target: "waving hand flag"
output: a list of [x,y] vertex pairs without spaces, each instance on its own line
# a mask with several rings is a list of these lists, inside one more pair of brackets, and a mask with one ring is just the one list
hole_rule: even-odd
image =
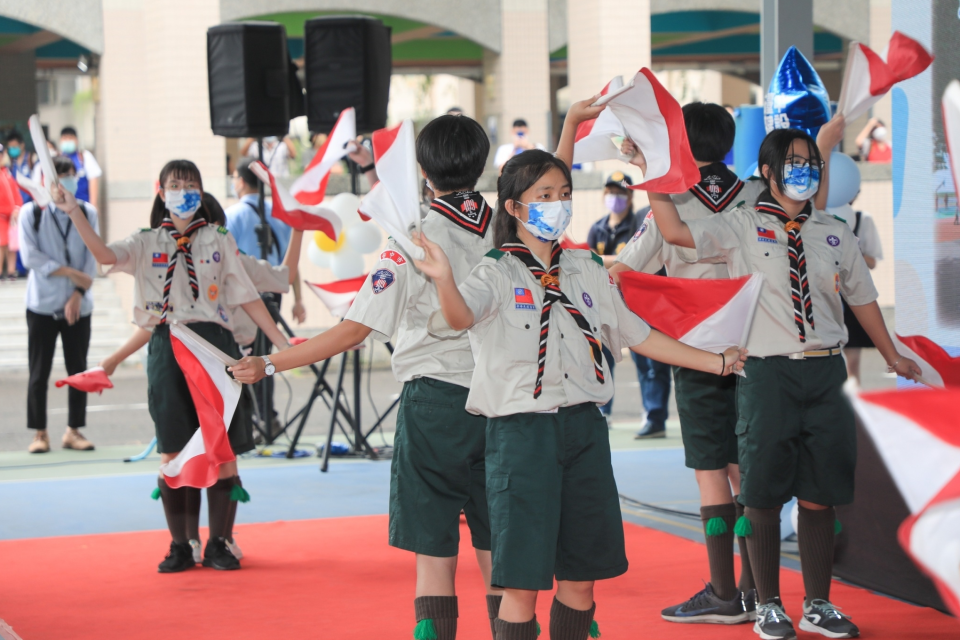
[[939,345],[923,336],[911,336],[903,337],[896,334],[894,342],[898,352],[902,355],[916,361],[922,371],[922,377],[918,381],[933,387],[960,387],[960,357],[952,357]]
[[80,391],[90,393],[97,393],[101,394],[104,389],[114,388],[112,383],[102,367],[95,367],[85,371],[68,377],[55,382],[55,387],[60,388],[67,385]]
[[[575,138],[574,153],[575,162],[580,163],[615,159],[630,160],[621,155],[619,148],[612,139],[616,137],[625,137],[625,133],[619,120],[611,109],[604,109],[597,118],[581,122],[578,126]],[[616,76],[601,90],[601,97],[595,104],[606,104],[609,100],[633,86],[625,87],[621,76]]]
[[851,42],[839,100],[836,113],[843,115],[848,123],[863,114],[886,94],[896,83],[913,77],[924,71],[932,62],[933,58],[921,44],[896,30],[889,43],[885,59],[865,45],[855,42]]
[[340,218],[332,209],[319,205],[303,204],[292,197],[282,185],[277,183],[271,172],[261,163],[257,161],[250,164],[251,171],[261,180],[269,183],[271,188],[272,206],[271,215],[295,229],[305,231],[322,231],[332,240],[336,241],[340,232],[342,225]]
[[422,248],[415,246],[411,240],[411,229],[420,227],[420,194],[416,160],[413,121],[405,120],[396,127],[374,131],[372,139],[375,161],[379,180],[361,202],[359,213],[370,217],[383,227],[413,259],[422,260],[425,255]]
[[631,310],[661,332],[685,344],[708,351],[718,352],[734,346],[744,346],[747,342],[762,283],[762,274],[758,273],[739,278],[710,280],[665,277],[635,272],[622,272],[620,280],[625,302]]
[[199,420],[199,427],[175,459],[160,465],[160,470],[170,488],[190,487],[203,488],[211,486],[217,482],[220,465],[236,460],[228,439],[228,430],[240,398],[242,386],[227,373],[226,367],[238,363],[179,322],[174,322],[170,327],[171,342],[174,355],[185,377]]
[[956,616],[960,615],[960,545],[957,533],[960,529],[960,426],[955,418],[960,401],[960,389],[944,389],[870,393],[851,397],[852,402],[911,513],[899,528],[899,543],[934,583],[948,608]]
[[324,284],[305,282],[335,317],[343,317],[347,312],[366,279],[367,275],[365,274],[357,277]]
[[[577,155],[577,143],[588,157],[605,149],[606,155],[594,159],[623,159],[615,144],[603,145],[598,138],[621,135],[633,141],[642,153],[646,161],[644,181],[628,188],[666,193],[682,193],[700,181],[700,173],[691,152],[680,105],[658,81],[652,71],[643,67],[628,85],[612,91],[608,84],[607,93],[596,103],[609,105],[594,121],[583,122],[578,128],[575,145],[574,162],[584,161]],[[601,121],[603,114],[609,111],[615,117],[623,133],[616,133],[609,117]]]
[[297,201],[310,205],[319,205],[324,199],[331,168],[355,148],[356,128],[355,108],[350,107],[343,110],[325,142],[315,155],[301,176],[296,179],[291,187],[291,193]]

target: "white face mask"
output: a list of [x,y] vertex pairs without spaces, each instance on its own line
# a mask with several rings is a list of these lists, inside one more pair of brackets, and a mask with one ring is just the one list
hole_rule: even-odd
[[187,189],[171,190],[167,189],[165,192],[165,206],[168,211],[178,218],[183,220],[190,219],[197,211],[200,207],[201,203],[201,192],[197,189]]
[[783,194],[791,199],[801,201],[810,199],[817,193],[820,179],[820,171],[807,165],[801,167],[788,164],[784,166],[783,178],[784,186]]
[[878,126],[873,130],[872,135],[873,138],[878,141],[884,141],[887,136],[887,131],[886,127]]
[[561,200],[552,202],[518,203],[528,208],[529,214],[528,221],[522,223],[525,228],[542,242],[548,242],[560,239],[568,226],[572,218],[572,200]]

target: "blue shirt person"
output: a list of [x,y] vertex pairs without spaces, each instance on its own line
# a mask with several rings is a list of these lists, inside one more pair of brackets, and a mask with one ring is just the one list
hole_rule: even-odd
[[99,185],[99,179],[102,175],[102,171],[93,154],[87,150],[82,150],[79,146],[79,141],[76,129],[69,126],[62,129],[60,139],[60,153],[71,160],[76,170],[77,186],[76,198],[96,205],[98,201]]

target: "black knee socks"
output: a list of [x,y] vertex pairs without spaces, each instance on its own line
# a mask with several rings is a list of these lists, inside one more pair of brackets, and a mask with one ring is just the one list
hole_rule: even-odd
[[766,604],[771,597],[780,597],[780,516],[781,508],[769,509],[758,509],[745,507],[745,516],[749,525],[744,532],[747,542],[747,546],[758,595],[758,604]]
[[164,478],[160,477],[157,481],[169,530],[174,542],[181,544],[188,542],[186,525],[187,517],[187,492],[186,488],[174,489],[167,484]]
[[536,616],[531,620],[523,623],[517,623],[507,622],[498,618],[495,621],[496,640],[537,640],[539,634]]
[[[737,535],[737,540],[741,561],[741,568],[740,579],[738,585],[739,590],[745,594],[755,588],[755,584],[749,557],[746,539],[744,536]],[[734,502],[738,519],[744,515],[744,506],[738,502],[738,496],[734,496]]]
[[231,509],[236,509],[231,500],[231,492],[235,483],[235,476],[218,480],[213,486],[207,488],[207,495],[209,514],[209,539],[223,538],[227,537]]
[[711,583],[714,593],[723,600],[732,600],[737,594],[737,587],[735,579],[733,552],[734,529],[736,518],[736,507],[731,503],[701,506],[701,517],[704,528],[710,571]]
[[493,640],[497,640],[495,624],[495,621],[498,616],[500,605],[502,601],[502,596],[494,595],[486,595],[486,600],[488,613],[488,617],[490,621],[491,632]]
[[800,505],[798,519],[798,540],[802,572],[807,602],[817,599],[829,600],[834,553],[835,527],[835,508],[817,510],[807,509]]
[[594,621],[594,616],[596,609],[596,603],[588,610],[575,610],[563,604],[555,596],[551,608],[549,629],[550,635],[550,640],[585,640],[589,637],[600,638],[599,630]]
[[199,488],[185,487],[183,489],[186,493],[185,526],[187,539],[200,541],[199,530],[199,522],[202,503],[202,494]]
[[458,600],[456,596],[423,596],[415,599],[414,603],[417,623],[413,634],[415,640],[452,640],[456,638],[458,614]]

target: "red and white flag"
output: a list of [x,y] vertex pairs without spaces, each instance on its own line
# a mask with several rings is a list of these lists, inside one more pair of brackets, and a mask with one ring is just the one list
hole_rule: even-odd
[[591,250],[589,244],[585,243],[580,243],[576,242],[567,235],[565,234],[560,240],[560,245],[562,249],[569,250]]
[[621,287],[627,306],[650,325],[665,334],[690,346],[717,353],[734,346],[744,346],[747,341],[764,277],[759,273],[732,279],[693,279],[669,277],[626,271],[620,274]]
[[295,229],[306,231],[321,231],[333,240],[336,241],[343,225],[337,213],[321,204],[317,205],[304,204],[294,199],[286,189],[276,181],[272,173],[261,162],[257,161],[250,164],[251,171],[261,180],[270,183],[272,204],[271,215]]
[[334,165],[355,149],[356,127],[355,109],[350,107],[343,110],[325,142],[316,153],[302,175],[295,180],[291,187],[290,192],[297,201],[310,205],[319,205],[324,199],[330,171]]
[[169,326],[173,352],[186,380],[199,420],[199,427],[185,446],[173,460],[160,465],[160,470],[170,488],[190,487],[205,488],[217,483],[220,465],[236,460],[228,438],[228,431],[240,398],[242,386],[227,373],[226,368],[238,363],[184,325],[175,322]]
[[372,134],[373,151],[379,180],[361,202],[359,213],[376,221],[397,241],[408,255],[420,261],[425,256],[423,249],[414,245],[410,239],[412,229],[420,230],[420,192],[415,149],[414,127],[412,121],[406,120],[396,127],[378,130]]
[[[626,135],[620,122],[612,110],[608,108],[601,112],[597,118],[581,122],[578,126],[575,138],[574,151],[574,159],[576,163],[592,162],[613,159],[621,159],[629,163],[629,158],[623,156],[612,138],[622,138]],[[604,104],[618,94],[632,86],[624,87],[622,76],[615,76],[601,91],[601,97],[595,104]]]
[[83,392],[91,393],[95,392],[101,394],[103,390],[113,388],[112,383],[102,367],[95,367],[82,372],[54,382],[56,387],[60,388],[66,385]]
[[941,104],[943,122],[950,161],[949,163],[955,185],[960,185],[960,146],[960,82],[952,80],[948,85],[943,95]]
[[956,616],[960,616],[960,472],[960,423],[956,421],[957,409],[960,404],[960,389],[920,390],[868,393],[850,397],[882,459],[912,514],[899,527],[899,542],[926,575],[931,578],[948,608]]
[[886,94],[896,83],[913,77],[924,71],[932,62],[933,58],[921,44],[896,30],[888,45],[885,57],[878,54],[862,43],[851,42],[837,109],[837,113],[843,115],[848,123],[863,114]]
[[317,283],[306,283],[328,309],[333,316],[342,317],[346,314],[366,279],[368,275],[364,274],[358,277],[321,284]]
[[[607,104],[607,109],[593,121],[582,123],[578,128],[575,145],[574,162],[582,161],[577,155],[577,143],[588,153],[595,153],[601,149],[606,149],[607,156],[598,159],[623,159],[617,147],[612,142],[606,147],[598,140],[587,140],[592,137],[615,136],[621,135],[633,141],[643,154],[646,161],[644,181],[628,187],[632,189],[649,190],[664,193],[683,193],[700,181],[700,173],[691,152],[680,105],[660,83],[648,68],[642,68],[628,85],[616,90],[611,90],[595,104]],[[606,119],[601,123],[602,114],[609,111],[619,123],[622,133],[607,133],[611,126]]]
[[960,357],[952,357],[939,345],[923,336],[902,336],[896,335],[894,339],[895,346],[900,354],[916,361],[922,372],[922,378],[917,380],[931,387],[960,387]]

